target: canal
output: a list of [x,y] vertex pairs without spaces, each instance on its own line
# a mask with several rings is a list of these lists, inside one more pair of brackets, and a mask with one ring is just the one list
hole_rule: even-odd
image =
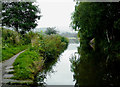
[[69,44],[69,45],[66,51],[60,55],[60,62],[59,60],[55,66],[53,66],[53,70],[56,72],[48,74],[47,75],[46,80],[45,81],[47,85],[74,85],[73,78],[73,73],[71,71],[71,66],[70,68],[71,62],[70,64],[69,58],[71,58],[72,54],[73,56],[76,51],[77,53],[77,47],[80,45],[78,44]]

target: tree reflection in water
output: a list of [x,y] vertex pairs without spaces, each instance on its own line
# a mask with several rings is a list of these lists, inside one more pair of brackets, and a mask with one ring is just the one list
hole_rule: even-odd
[[103,51],[99,52],[91,49],[87,50],[83,48],[82,49],[78,48],[78,53],[79,51],[80,57],[78,58],[75,57],[77,56],[73,56],[70,60],[72,64],[71,67],[71,71],[74,72],[74,75],[73,75],[75,82],[76,80],[75,87],[84,86],[120,86],[120,68],[119,70],[120,64],[120,55],[119,57],[118,53],[113,53],[115,52],[112,48],[112,52],[106,55],[107,54]]
[[32,86],[37,87],[46,87],[47,83],[46,85],[45,79],[47,79],[46,76],[47,78],[47,74],[54,73],[55,72],[53,68],[59,60],[59,56],[58,58],[56,58],[52,60],[46,60],[43,68],[43,71],[39,72],[36,76],[35,78],[36,78]]

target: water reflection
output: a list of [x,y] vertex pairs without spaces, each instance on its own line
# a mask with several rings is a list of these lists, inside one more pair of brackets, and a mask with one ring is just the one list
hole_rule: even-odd
[[116,54],[119,54],[117,53],[112,53],[112,52],[108,54],[107,54],[103,51],[99,51],[99,52],[92,49],[87,49],[81,48],[83,49],[78,48],[78,51],[80,55],[78,58],[75,56],[73,56],[70,60],[72,64],[71,67],[71,71],[74,72],[74,75],[73,75],[75,82],[76,80],[75,87],[86,86],[120,86],[120,68],[119,70],[120,64],[120,56]]
[[39,73],[37,77],[36,76],[37,80],[34,82],[38,82],[33,85],[38,84],[39,86],[43,86],[43,87],[47,85],[47,86],[50,85],[74,85],[73,79],[72,76],[73,74],[70,70],[70,64],[71,64],[69,60],[70,56],[76,52],[77,52],[77,47],[80,45],[78,44],[69,44],[67,50],[62,53],[59,58],[55,58],[54,60],[48,60],[45,65],[43,71]]
[[45,66],[43,67],[43,71],[39,72],[37,75],[35,80],[37,81],[34,81],[34,82],[33,86],[36,87],[46,87],[46,85],[47,85],[45,81],[47,74],[52,73],[54,73],[53,66],[57,65],[55,64],[59,61],[59,57],[57,60],[57,58],[53,60],[48,60],[45,62]]
[[64,54],[63,52],[60,57],[60,61],[57,63],[55,67],[52,68],[57,72],[53,73],[49,74],[51,75],[47,75],[47,80],[46,78],[47,85],[74,85],[73,79],[72,75],[73,77],[73,74],[70,70],[70,64],[71,64],[69,60],[69,59],[71,55],[72,54],[77,51],[77,44],[71,44],[67,47],[69,48],[65,51],[64,50]]

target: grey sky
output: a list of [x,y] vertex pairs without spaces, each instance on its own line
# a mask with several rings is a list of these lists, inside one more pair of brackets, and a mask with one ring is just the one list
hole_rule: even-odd
[[39,22],[38,20],[38,24],[37,28],[44,27],[57,27],[58,30],[67,31],[71,31],[71,29],[69,27],[71,20],[71,14],[74,10],[75,2],[72,0],[36,0],[38,5],[39,5],[39,7],[41,10],[41,15],[43,15],[43,18],[42,16]]

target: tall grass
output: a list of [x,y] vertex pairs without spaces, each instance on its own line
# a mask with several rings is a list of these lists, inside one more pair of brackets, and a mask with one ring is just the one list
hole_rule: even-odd
[[56,60],[62,52],[66,49],[68,44],[68,41],[65,37],[63,41],[62,38],[64,38],[58,35],[45,35],[39,34],[34,36],[33,36],[32,40],[33,40],[30,48],[23,53],[21,53],[15,61],[13,65],[14,67],[15,72],[14,73],[14,77],[12,78],[17,79],[30,79],[34,80],[35,78],[35,77],[40,70],[40,73],[43,69],[43,66],[45,66],[47,62]]
[[21,80],[30,79],[34,80],[38,72],[43,70],[43,66],[45,66],[47,62],[56,60],[59,56],[67,47],[69,42],[67,38],[61,36],[56,34],[57,35],[51,34],[53,35],[45,35],[41,33],[38,33],[30,32],[24,35],[21,35],[14,31],[7,29],[2,29],[3,33],[2,42],[3,43],[2,50],[2,61],[3,61],[10,58],[17,53],[27,48],[27,50],[23,53],[21,53],[15,61],[13,65],[14,67],[14,79],[19,79]]
[[31,42],[31,39],[34,34],[35,36],[35,33],[32,33],[30,32],[24,35],[22,35],[18,33],[15,31],[9,29],[1,28],[0,28],[2,31],[2,39],[1,37],[2,41],[2,59],[0,59],[0,61],[2,61],[6,60],[10,58],[14,55],[23,50],[27,48]]
[[21,51],[25,50],[28,46],[29,45],[23,45],[21,46],[15,46],[17,47],[14,46],[2,48],[2,60],[0,60],[1,61],[2,61],[6,60],[10,58]]
[[21,80],[28,79],[32,79],[33,81],[34,77],[34,74],[35,76],[37,72],[41,69],[42,69],[42,66],[44,62],[43,59],[43,57],[39,56],[39,55],[36,51],[32,50],[32,51],[29,49],[25,51],[25,52],[20,54],[19,56],[15,61],[13,65],[14,65],[14,71],[15,69],[14,76],[13,78],[16,79],[23,79]]

